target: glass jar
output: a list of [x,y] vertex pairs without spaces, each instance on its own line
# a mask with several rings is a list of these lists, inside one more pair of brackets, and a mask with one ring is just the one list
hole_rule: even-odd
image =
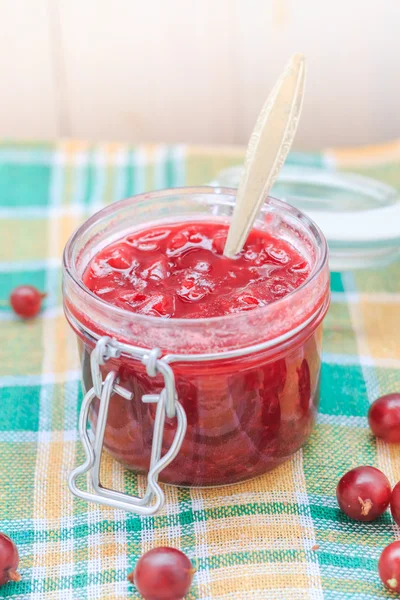
[[[82,225],[67,243],[63,263],[63,289],[65,314],[79,341],[84,391],[92,394],[81,418],[81,435],[85,435],[85,418],[88,414],[92,429],[102,428],[94,443],[86,438],[87,466],[99,465],[102,442],[107,451],[135,473],[147,474],[157,451],[159,459],[174,447],[175,458],[160,471],[160,479],[166,483],[185,486],[216,486],[230,484],[260,475],[291,457],[308,440],[318,405],[321,362],[321,324],[329,304],[329,274],[326,242],[319,229],[303,213],[283,202],[270,198],[265,201],[255,226],[289,242],[307,259],[311,266],[310,276],[299,288],[272,304],[249,311],[226,316],[198,319],[169,319],[137,314],[106,303],[86,288],[81,278],[91,258],[100,250],[133,230],[167,222],[210,220],[228,223],[233,211],[236,189],[201,187],[156,191],[118,202],[100,211]],[[165,419],[158,443],[153,438],[154,420]],[[175,400],[179,406],[182,429],[177,438],[177,419],[173,408],[167,406]],[[103,394],[109,374],[113,373],[113,383],[102,410]],[[165,415],[157,416],[161,398]],[[104,357],[104,349],[108,339],[108,355]]]

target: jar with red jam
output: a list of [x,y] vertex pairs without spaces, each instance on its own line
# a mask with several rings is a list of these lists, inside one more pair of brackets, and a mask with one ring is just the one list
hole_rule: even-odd
[[[82,377],[85,394],[79,428],[87,460],[70,475],[70,490],[86,499],[147,514],[157,512],[164,498],[158,482],[183,486],[223,486],[259,476],[291,457],[309,439],[318,405],[321,364],[322,321],[329,305],[329,274],[326,242],[320,230],[307,216],[284,202],[268,197],[242,251],[233,260],[222,255],[235,200],[235,189],[202,187],[156,191],[120,201],[98,212],[78,229],[65,248],[63,268],[64,312],[78,339],[82,363]],[[102,447],[130,470],[148,476],[148,488],[144,498],[132,498],[101,486],[98,478]],[[90,471],[93,491],[84,491],[77,486],[77,475]],[[87,419],[94,434],[87,433]]]

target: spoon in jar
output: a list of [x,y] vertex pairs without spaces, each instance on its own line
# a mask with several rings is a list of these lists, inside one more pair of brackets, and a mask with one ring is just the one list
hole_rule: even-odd
[[267,99],[262,109],[250,138],[246,153],[243,172],[237,193],[233,215],[224,249],[224,255],[231,258],[241,251],[256,218],[279,172],[285,161],[292,144],[297,128],[302,106],[305,82],[305,57],[301,54],[294,54],[290,60]]

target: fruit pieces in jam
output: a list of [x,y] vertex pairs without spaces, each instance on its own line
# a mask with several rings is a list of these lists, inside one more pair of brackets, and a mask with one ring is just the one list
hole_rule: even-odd
[[291,246],[283,240],[277,240],[264,231],[253,230],[240,254],[234,259],[226,258],[223,253],[228,227],[218,222],[200,222],[193,224],[173,224],[133,233],[105,248],[94,257],[84,275],[84,282],[89,289],[105,301],[136,313],[169,318],[196,318],[221,316],[254,309],[278,300],[300,286],[309,275],[309,266],[305,259]]

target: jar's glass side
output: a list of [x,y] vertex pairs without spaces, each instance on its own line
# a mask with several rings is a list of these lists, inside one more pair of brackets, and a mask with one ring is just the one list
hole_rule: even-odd
[[[299,339],[268,360],[261,354],[225,363],[205,363],[201,367],[196,363],[174,366],[177,393],[187,415],[188,427],[182,447],[177,457],[162,473],[160,479],[166,483],[187,486],[214,486],[230,484],[257,476],[275,467],[289,458],[306,442],[312,429],[318,405],[321,362],[321,324],[313,332],[307,331],[307,339]],[[133,400],[126,400],[116,394],[111,398],[104,441],[105,449],[129,469],[141,474],[148,473],[156,406],[140,402],[143,395],[160,392],[163,386],[162,377],[150,378],[141,364],[127,360],[109,360],[102,368],[103,378],[111,369],[118,371],[121,384],[135,394]],[[83,344],[83,379],[86,390],[92,386],[90,367],[91,344]],[[163,441],[163,454],[170,448],[176,430],[176,421],[167,419]],[[95,401],[90,417],[92,428],[96,427],[99,403]]]

